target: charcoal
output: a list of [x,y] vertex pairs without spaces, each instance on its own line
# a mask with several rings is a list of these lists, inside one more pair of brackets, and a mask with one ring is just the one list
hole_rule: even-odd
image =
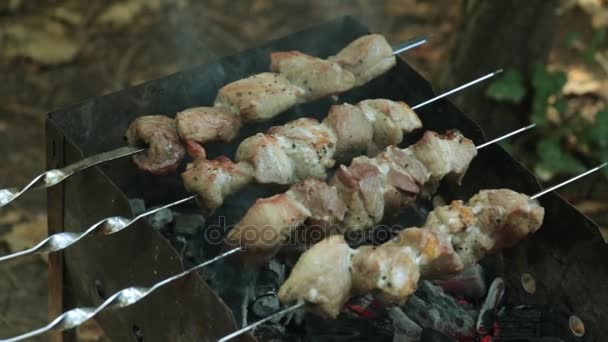
[[422,330],[420,342],[457,342],[458,340],[449,336],[446,335],[434,329],[430,328],[426,328]]
[[139,215],[145,212],[146,211],[146,207],[145,202],[143,199],[139,198],[132,198],[130,199],[129,200],[129,204],[131,208],[132,214],[135,216]]
[[280,303],[276,294],[272,293],[267,294],[263,295],[256,298],[251,306],[253,313],[259,317],[265,317],[270,315],[278,311],[280,307]]
[[459,298],[464,297],[471,299],[479,299],[485,296],[487,288],[484,278],[483,267],[476,263],[476,265],[465,270],[455,276],[445,280],[437,281],[435,283],[443,288],[447,292]]
[[196,214],[183,214],[175,214],[174,225],[174,233],[187,236],[194,236],[198,234],[205,225],[205,219],[202,215]]
[[400,308],[396,307],[388,309],[388,314],[393,324],[394,334],[393,338],[393,342],[417,342],[421,340],[422,328],[417,324],[403,312]]
[[[169,225],[173,220],[173,212],[169,209],[165,208],[147,217],[146,219],[153,228],[158,231],[166,231]],[[149,209],[156,209],[153,207]]]
[[470,310],[466,309],[453,298],[445,293],[442,288],[433,284],[429,281],[421,281],[417,291],[408,301],[403,308],[404,313],[419,325],[424,328],[432,328],[440,332],[450,336],[469,337],[475,336],[475,329],[477,314],[476,310]]

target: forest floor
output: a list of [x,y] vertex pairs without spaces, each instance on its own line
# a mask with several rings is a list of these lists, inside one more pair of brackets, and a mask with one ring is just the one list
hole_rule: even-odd
[[[402,41],[420,35],[432,33],[432,40],[424,46],[402,56],[428,78],[433,79],[440,71],[459,17],[459,1],[446,0],[420,1],[411,0],[353,1],[297,0],[288,3],[272,0],[233,1],[211,0],[204,3],[187,0],[137,0],[90,2],[74,0],[60,0],[43,2],[32,0],[8,0],[0,3],[0,72],[3,76],[0,87],[0,155],[5,155],[0,172],[0,186],[25,184],[31,176],[44,169],[45,161],[44,120],[48,112],[88,98],[112,92],[238,51],[342,15],[353,15],[393,42]],[[35,257],[0,265],[0,338],[21,333],[47,322],[47,267],[45,258]],[[7,209],[0,210],[0,255],[25,248],[42,239],[46,233],[46,205],[44,191],[28,195]],[[574,76],[595,82],[593,91],[606,92],[606,86],[593,75],[601,74],[604,79],[606,71],[580,68],[577,61],[564,48],[552,54],[551,63],[576,70]],[[583,201],[575,197],[568,197],[591,214],[606,213],[607,201]],[[103,341],[103,333],[94,324],[82,329],[79,336],[81,341]],[[559,20],[581,26],[588,25],[583,14],[573,10]]]

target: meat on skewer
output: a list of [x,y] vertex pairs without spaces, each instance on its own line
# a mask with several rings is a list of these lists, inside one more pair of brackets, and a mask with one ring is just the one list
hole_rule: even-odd
[[138,154],[133,157],[135,164],[141,169],[150,173],[160,175],[174,171],[185,154],[185,149],[182,144],[175,126],[175,120],[163,115],[155,115],[151,116],[140,117],[133,121],[126,132],[127,143],[131,145],[148,144],[148,151],[144,154]]
[[[371,34],[359,38],[347,46],[335,56],[324,60],[296,51],[271,53],[271,72],[260,73],[228,84],[220,89],[212,107],[199,107],[187,109],[177,114],[175,124],[180,138],[185,141],[191,140],[201,144],[211,141],[231,141],[244,123],[267,120],[298,104],[339,93],[363,84],[385,72],[396,64],[396,60],[391,47],[383,36],[376,34]],[[143,142],[157,148],[147,150],[142,157],[138,156],[137,166],[143,170],[157,174],[167,173],[177,167],[182,158],[168,159],[161,164],[157,163],[164,156],[173,152],[174,146],[165,144],[164,140],[151,130],[140,130],[130,127],[129,131],[132,137],[128,143],[134,144]],[[144,124],[152,127],[158,119],[154,116],[139,117],[131,126]]]
[[[256,264],[265,262],[274,255],[286,237],[305,220],[328,231],[337,231],[341,232],[361,230],[379,223],[387,212],[397,211],[411,204],[417,196],[430,194],[442,178],[451,176],[458,180],[464,175],[470,162],[476,155],[477,151],[471,140],[465,138],[458,131],[452,131],[442,135],[429,131],[415,144],[405,149],[389,146],[380,154],[374,158],[362,157],[355,158],[349,167],[342,166],[328,184],[322,181],[310,179],[292,186],[287,192],[264,199],[259,199],[247,212],[238,224],[227,234],[226,241],[229,245],[237,245],[244,246],[246,250],[241,256],[246,263]],[[267,235],[273,235],[274,239],[267,239]]]
[[450,276],[474,264],[486,255],[511,247],[517,242],[538,230],[544,217],[544,210],[537,202],[526,195],[507,189],[481,190],[466,203],[457,200],[446,206],[437,208],[430,213],[423,227],[405,229],[393,239],[380,246],[364,246],[357,249],[350,248],[341,235],[331,237],[315,245],[301,256],[279,292],[279,298],[285,305],[302,300],[310,304],[314,311],[323,316],[335,318],[350,296],[372,292],[388,305],[402,305],[416,289],[419,278],[433,278]]
[[182,175],[185,187],[189,191],[198,193],[204,207],[212,210],[222,205],[225,197],[236,192],[250,182],[284,184],[291,184],[309,178],[324,180],[327,176],[326,170],[334,165],[336,159],[340,161],[347,160],[362,153],[373,155],[387,146],[399,144],[402,140],[403,134],[421,127],[421,121],[412,109],[404,103],[381,99],[363,101],[355,105],[347,104],[332,106],[326,119],[321,123],[313,119],[305,118],[295,120],[284,125],[270,128],[267,133],[259,133],[244,140],[239,146],[236,153],[236,163],[224,157],[208,161],[201,146],[191,141],[187,143],[190,153],[198,156]]

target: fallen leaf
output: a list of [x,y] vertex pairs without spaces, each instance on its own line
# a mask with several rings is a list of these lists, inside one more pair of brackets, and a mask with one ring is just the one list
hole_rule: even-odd
[[583,68],[579,67],[573,67],[568,70],[567,75],[567,79],[562,89],[562,93],[566,95],[577,95],[592,94],[600,92],[602,85],[600,81],[593,76],[590,72]]
[[118,28],[128,25],[130,23],[145,10],[156,10],[161,7],[162,1],[160,0],[130,0],[113,4],[100,14],[97,20],[98,23],[112,26]]
[[10,59],[20,57],[28,58],[36,62],[47,65],[54,65],[69,62],[75,58],[79,50],[79,46],[76,41],[68,36],[65,28],[62,24],[47,18],[36,17],[24,21],[9,23],[0,31],[0,38],[3,38],[3,47],[0,52],[6,58]]
[[87,342],[91,342],[100,341],[105,334],[103,330],[95,320],[89,320],[77,329],[77,341]]
[[18,222],[12,225],[11,230],[7,233],[1,236],[0,240],[4,241],[11,253],[21,251],[32,247],[46,237],[47,233],[47,219],[45,214],[38,214],[33,216],[28,215],[26,220]]
[[76,11],[63,7],[58,7],[52,11],[51,15],[58,20],[62,20],[72,25],[78,26],[82,23],[84,19],[82,14]]

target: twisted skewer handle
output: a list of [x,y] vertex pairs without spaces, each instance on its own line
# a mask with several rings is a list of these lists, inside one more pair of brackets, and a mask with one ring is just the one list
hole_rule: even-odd
[[46,333],[53,330],[65,330],[74,328],[86,322],[104,310],[117,309],[126,307],[136,303],[143,299],[158,289],[190,274],[197,270],[206,266],[218,260],[226,257],[242,250],[242,246],[232,249],[209,260],[171,277],[165,279],[157,283],[150,287],[132,287],[126,288],[115,293],[104,301],[103,303],[96,307],[81,307],[70,310],[60,315],[46,326],[12,338],[0,340],[0,342],[15,342]]
[[5,261],[19,257],[34,254],[38,254],[54,252],[62,250],[74,244],[93,232],[97,232],[103,235],[108,235],[113,234],[127,228],[137,221],[143,218],[151,215],[161,210],[172,207],[191,200],[197,197],[196,194],[188,197],[181,199],[160,207],[150,210],[139,215],[134,218],[130,219],[120,216],[116,216],[105,218],[94,224],[81,233],[67,232],[63,232],[52,235],[43,240],[32,248],[22,251],[4,256],[0,256],[0,262]]
[[54,169],[46,171],[36,177],[21,189],[13,188],[0,189],[0,207],[4,207],[18,198],[27,191],[31,189],[41,189],[50,187],[59,183],[76,173],[98,164],[138,153],[144,150],[144,148],[138,147],[125,146],[120,148],[95,155],[84,159],[60,169]]

